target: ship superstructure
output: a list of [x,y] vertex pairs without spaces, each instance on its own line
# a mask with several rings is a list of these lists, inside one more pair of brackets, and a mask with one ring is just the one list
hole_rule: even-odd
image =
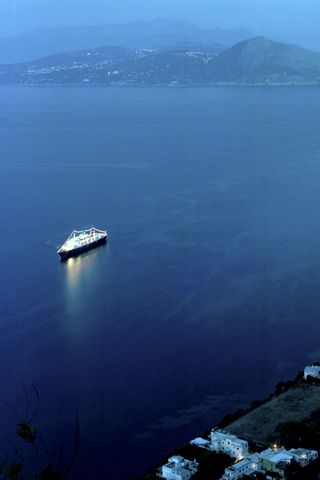
[[58,248],[57,253],[60,255],[61,259],[66,259],[72,256],[74,256],[93,248],[107,241],[107,231],[98,229],[94,227],[89,228],[91,229],[81,230],[73,230],[70,235],[60,248]]

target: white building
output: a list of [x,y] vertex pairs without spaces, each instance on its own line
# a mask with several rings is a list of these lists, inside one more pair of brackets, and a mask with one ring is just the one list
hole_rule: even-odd
[[221,480],[237,480],[241,478],[245,475],[249,476],[261,470],[260,465],[261,467],[261,462],[260,455],[257,453],[250,455],[242,460],[239,461],[234,464],[226,469],[223,476],[222,476]]
[[269,448],[260,453],[261,462],[263,467],[272,471],[279,471],[284,469],[281,467],[290,464],[293,457],[287,450],[282,447],[280,448]]
[[198,464],[195,460],[193,461],[187,460],[180,456],[173,456],[168,459],[168,463],[161,468],[161,477],[168,480],[188,480],[197,472],[198,468]]
[[260,453],[261,463],[262,467],[268,470],[282,472],[286,464],[290,464],[292,460],[297,461],[301,467],[305,467],[311,462],[318,458],[318,452],[313,450],[308,450],[300,448],[296,449],[287,450],[283,448],[276,448],[274,449],[270,448]]
[[314,450],[308,450],[301,448],[297,449],[291,449],[287,452],[289,453],[293,456],[294,460],[298,462],[302,468],[306,466],[311,462],[317,459],[318,457],[318,452]]
[[192,445],[202,448],[206,449],[211,450],[210,445],[211,445],[209,440],[204,439],[200,437],[198,437],[194,439],[189,443]]
[[304,369],[304,379],[307,379],[307,377],[311,377],[320,379],[320,366],[310,365],[312,366],[306,366]]
[[237,437],[236,436],[220,430],[214,429],[211,433],[211,450],[218,452],[223,452],[234,458],[241,459],[249,455],[249,451],[248,442]]

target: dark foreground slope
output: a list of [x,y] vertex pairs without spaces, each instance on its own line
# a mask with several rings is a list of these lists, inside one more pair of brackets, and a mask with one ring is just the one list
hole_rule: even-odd
[[[279,445],[283,445],[287,448],[306,448],[320,451],[320,381],[310,379],[306,381],[302,379],[302,372],[300,372],[295,379],[287,382],[279,382],[272,394],[266,399],[262,401],[254,401],[249,409],[245,411],[239,411],[227,416],[220,422],[219,427],[248,441],[252,451],[260,451],[268,447],[275,442]],[[169,455],[174,454],[181,455],[188,459],[196,459],[200,465],[198,473],[194,476],[195,480],[216,480],[220,479],[225,468],[232,463],[229,457],[194,446],[189,444],[184,445]],[[152,469],[137,480],[156,480],[158,468],[168,459],[164,458],[160,464]],[[309,469],[302,472],[306,474],[302,480],[317,478],[320,467],[318,462]],[[211,428],[201,436],[208,438]],[[288,475],[288,480],[300,478]]]
[[[298,441],[301,445],[287,445],[291,447],[302,446],[320,450],[320,385],[315,385],[304,383],[299,383],[281,394],[275,396],[265,403],[249,412],[225,427],[228,431],[248,440],[257,442],[268,445],[270,442],[281,439],[283,444],[286,440],[284,437],[287,428],[291,429],[291,441],[295,442]],[[298,432],[299,427],[299,437],[304,436],[309,438],[298,439],[294,439],[294,428]]]

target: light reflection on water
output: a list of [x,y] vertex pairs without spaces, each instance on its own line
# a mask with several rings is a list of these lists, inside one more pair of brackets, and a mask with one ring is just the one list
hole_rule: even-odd
[[94,257],[95,251],[91,251],[86,254],[80,255],[76,257],[71,257],[64,262],[62,262],[66,269],[66,281],[68,289],[72,291],[78,287],[79,283],[82,279],[82,275],[88,274],[90,265],[94,261]]
[[88,329],[87,322],[82,321],[88,317],[83,313],[88,307],[88,302],[93,290],[99,282],[96,277],[98,273],[97,268],[98,263],[106,252],[106,245],[101,245],[95,249],[87,252],[75,257],[71,257],[67,260],[60,263],[65,273],[64,278],[65,284],[64,293],[66,305],[66,318],[65,327],[67,332],[72,335],[80,336]]

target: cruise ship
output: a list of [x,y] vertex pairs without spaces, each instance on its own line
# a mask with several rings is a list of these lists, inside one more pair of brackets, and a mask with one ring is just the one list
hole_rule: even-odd
[[58,248],[57,252],[60,256],[62,260],[64,260],[72,256],[75,256],[80,254],[106,242],[107,240],[107,231],[98,229],[94,227],[89,228],[91,229],[82,230],[78,231],[74,229],[62,246]]

